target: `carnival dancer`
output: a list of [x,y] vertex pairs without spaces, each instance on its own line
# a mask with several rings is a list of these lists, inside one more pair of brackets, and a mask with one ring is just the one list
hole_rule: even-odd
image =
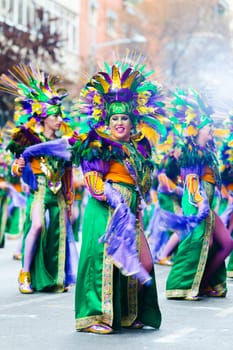
[[[228,119],[225,122],[225,126],[229,133],[228,138],[224,139],[220,147],[220,160],[221,162],[220,171],[222,183],[222,189],[223,195],[220,201],[219,210],[219,214],[229,231],[233,237],[233,113],[231,112]],[[233,278],[233,253],[231,253],[227,264],[227,277]]]
[[163,210],[169,211],[180,215],[182,211],[181,208],[181,199],[183,191],[180,175],[179,160],[181,149],[180,145],[175,142],[175,135],[170,129],[167,139],[164,144],[158,147],[157,152],[157,158],[158,168],[157,172],[158,184],[157,190],[158,204],[157,210],[155,211],[147,230],[148,238],[154,262],[161,265],[172,265],[171,257],[179,244],[180,238],[179,234],[170,230],[161,230],[159,226],[155,224],[158,219],[160,211],[159,208]]
[[[12,167],[12,172],[17,176],[21,176],[30,189],[30,193],[27,200],[26,217],[24,228],[22,269],[18,279],[20,292],[26,294],[38,291],[65,292],[69,284],[75,281],[74,273],[71,269],[72,263],[69,248],[69,238],[67,230],[67,211],[72,203],[72,169],[70,160],[61,158],[62,153],[57,149],[56,134],[65,124],[62,101],[67,94],[63,89],[56,90],[55,86],[57,79],[44,73],[30,65],[19,64],[13,68],[9,75],[3,74],[0,79],[0,89],[5,92],[16,96],[16,109],[19,117],[16,128],[13,133],[8,148],[16,158]],[[41,128],[38,131],[38,122]]]
[[140,58],[133,65],[129,56],[110,67],[106,62],[105,71],[97,72],[83,88],[78,106],[78,112],[81,119],[86,118],[91,130],[74,144],[77,166],[80,158],[86,185],[90,194],[85,210],[82,228],[82,242],[77,279],[83,282],[76,284],[75,310],[76,324],[76,329],[85,332],[107,334],[125,327],[136,329],[141,328],[145,325],[155,328],[160,328],[161,315],[158,303],[153,263],[148,245],[142,228],[141,203],[144,199],[148,203],[153,167],[151,160],[151,148],[147,138],[139,131],[140,127],[147,124],[151,127],[165,129],[160,120],[164,112],[163,94],[160,85],[156,82],[149,81],[144,73],[145,68]]
[[[6,229],[7,234],[9,239],[17,239],[22,235],[23,231],[24,220],[25,212],[25,207],[16,207],[13,202],[13,199],[11,199],[8,204],[8,215]],[[22,181],[20,177],[13,176],[10,169],[8,173],[8,180],[15,190],[23,196],[27,195],[23,192],[23,186]]]
[[5,153],[1,142],[0,149],[0,248],[4,248],[5,244],[5,232],[7,220],[8,199],[8,186],[7,182],[8,170],[8,165],[5,159]]
[[221,187],[221,182],[212,133],[212,121],[211,117],[213,110],[199,93],[193,89],[189,89],[188,91],[178,90],[174,93],[174,97],[171,101],[171,109],[173,113],[174,119],[182,125],[184,133],[184,145],[182,150],[181,165],[181,169],[184,182],[184,193],[182,199],[182,207],[184,215],[196,215],[199,208],[207,197],[209,205],[209,211],[207,217],[195,228],[190,230],[189,234],[180,243],[169,274],[166,285],[166,295],[168,299],[198,300],[200,296],[217,297],[224,297],[227,291],[226,282],[225,258],[229,255],[233,248],[233,241],[230,234],[217,214],[211,209],[214,193],[215,186]]

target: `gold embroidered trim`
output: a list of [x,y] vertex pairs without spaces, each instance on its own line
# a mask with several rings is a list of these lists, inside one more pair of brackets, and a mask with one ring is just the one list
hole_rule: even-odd
[[66,213],[65,212],[65,208],[66,206],[64,197],[61,191],[57,194],[57,198],[59,210],[59,227],[60,233],[59,238],[58,259],[58,273],[57,284],[60,288],[61,285],[61,291],[65,290],[64,289],[65,270],[65,266],[66,246],[66,224],[65,217]]
[[209,250],[210,239],[213,228],[214,222],[214,215],[212,211],[210,211],[210,213],[206,220],[206,228],[205,232],[204,239],[200,255],[200,258],[195,276],[193,282],[191,289],[182,290],[182,289],[171,290],[167,290],[166,292],[166,296],[168,299],[171,298],[177,298],[192,297],[197,296],[199,292],[199,288],[204,271]]

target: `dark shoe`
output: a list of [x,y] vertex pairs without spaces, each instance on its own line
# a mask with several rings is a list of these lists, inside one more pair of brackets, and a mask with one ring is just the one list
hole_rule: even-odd
[[200,295],[210,297],[222,297],[222,298],[226,296],[226,291],[224,290],[218,291],[213,288],[209,286],[209,287],[206,288],[201,290],[200,293]]
[[144,325],[141,321],[137,320],[135,321],[134,321],[132,325],[129,327],[132,329],[141,329],[145,326]]
[[124,327],[124,328],[133,329],[141,329],[145,326],[144,325],[141,321],[137,320],[136,320],[129,326]]

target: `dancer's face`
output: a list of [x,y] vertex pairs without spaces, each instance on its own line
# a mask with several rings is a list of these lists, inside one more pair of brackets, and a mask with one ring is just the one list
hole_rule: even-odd
[[125,114],[115,114],[111,116],[109,122],[110,131],[113,138],[120,141],[124,141],[126,142],[130,140],[130,134],[132,127],[132,123],[129,116]]
[[54,131],[54,132],[60,129],[60,128],[62,124],[62,117],[59,115],[50,115],[44,119],[44,126],[47,130]]
[[199,130],[198,135],[198,143],[203,146],[205,146],[208,142],[212,140],[213,136],[213,128],[211,124],[207,124]]

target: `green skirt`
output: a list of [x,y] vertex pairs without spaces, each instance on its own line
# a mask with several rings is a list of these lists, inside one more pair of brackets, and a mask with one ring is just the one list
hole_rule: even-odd
[[[116,330],[129,326],[137,319],[147,325],[155,328],[159,328],[161,323],[161,313],[158,305],[157,292],[154,270],[151,271],[152,283],[148,286],[142,286],[140,290],[136,278],[123,276],[117,267],[114,266],[106,252],[106,244],[99,243],[99,238],[105,233],[107,225],[112,215],[112,210],[107,204],[90,197],[86,206],[84,216],[82,234],[82,243],[79,262],[76,287],[75,304],[76,329],[81,329],[97,323],[104,323],[112,327]],[[132,212],[136,213],[137,203],[138,198],[134,187],[116,184],[112,185],[119,190],[130,207]],[[137,235],[138,249],[140,249],[140,228],[137,227]]]
[[17,207],[13,207],[7,220],[6,229],[7,234],[10,235],[10,238],[17,238],[22,234],[23,230],[25,214],[25,209],[23,208]]
[[[31,215],[32,210],[35,204],[40,204],[38,214],[41,218],[42,222],[42,231],[38,240],[34,256],[30,270],[33,290],[41,291],[64,292],[65,270],[66,246],[66,234],[65,203],[64,196],[61,189],[56,195],[46,186],[46,178],[42,176],[39,176],[38,181],[39,182],[38,191],[31,192],[27,200],[26,217],[24,228],[23,247],[23,260],[24,258],[24,251],[25,241],[32,224]],[[46,214],[48,219],[46,221]]]
[[[181,213],[181,198],[174,194],[170,194],[166,193],[158,192],[158,199],[160,208],[167,211],[178,214],[179,216]],[[170,236],[172,235],[174,231],[167,230],[168,235]]]
[[7,219],[7,216],[8,200],[6,191],[2,190],[0,190],[0,248],[3,248],[5,245],[5,235]]
[[[209,216],[194,229],[190,235],[180,242],[178,249],[173,261],[173,265],[168,276],[166,284],[166,297],[174,299],[179,298],[194,297],[199,294],[199,289],[207,261],[207,259],[215,252],[215,246],[209,248],[211,235],[214,227],[214,215],[211,209]],[[226,276],[225,265],[219,268],[210,282],[211,286],[216,290],[226,290]],[[189,202],[189,196],[187,191],[185,191],[182,202],[182,206],[184,215],[193,215],[197,214],[198,209]],[[210,203],[212,203],[214,188],[212,184],[205,182],[204,184]]]

